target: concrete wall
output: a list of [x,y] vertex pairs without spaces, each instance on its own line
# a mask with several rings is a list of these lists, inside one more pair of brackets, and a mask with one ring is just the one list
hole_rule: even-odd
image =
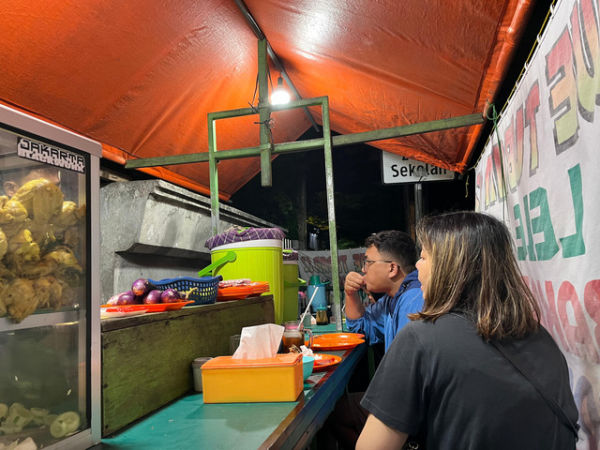
[[[100,202],[101,238],[101,300],[103,304],[113,294],[130,289],[132,281],[140,277],[156,279],[184,276],[197,276],[197,271],[210,263],[210,253],[203,243],[211,236],[210,198],[161,180],[144,180],[112,183],[101,188]],[[276,225],[226,205],[220,205],[221,229],[226,229],[233,225],[260,227],[275,227]]]

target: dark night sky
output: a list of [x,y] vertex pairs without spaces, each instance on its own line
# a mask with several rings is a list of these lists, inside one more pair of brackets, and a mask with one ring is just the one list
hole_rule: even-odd
[[[333,148],[333,159],[336,217],[338,242],[341,248],[361,246],[366,236],[373,232],[385,229],[399,229],[409,232],[410,224],[406,223],[405,209],[414,194],[414,184],[382,184],[381,151],[368,145],[356,145]],[[322,149],[278,156],[272,163],[273,179],[272,187],[261,187],[259,174],[231,197],[231,205],[288,229],[288,237],[296,239],[297,210],[298,206],[297,193],[301,175],[304,170],[307,177],[307,215],[317,217],[327,222],[324,157]],[[473,173],[469,178],[469,197],[465,198],[465,180],[423,183],[424,214],[461,209],[474,209]],[[328,233],[324,231],[319,234],[320,241],[328,238]],[[308,132],[301,139],[317,137]]]

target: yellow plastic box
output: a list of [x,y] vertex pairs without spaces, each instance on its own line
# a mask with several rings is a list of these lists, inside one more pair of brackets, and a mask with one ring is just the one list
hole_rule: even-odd
[[294,353],[279,354],[272,358],[256,359],[234,359],[230,356],[222,356],[211,359],[202,366],[203,403],[233,403],[256,402],[274,402],[295,401],[303,389],[303,378],[302,355]]

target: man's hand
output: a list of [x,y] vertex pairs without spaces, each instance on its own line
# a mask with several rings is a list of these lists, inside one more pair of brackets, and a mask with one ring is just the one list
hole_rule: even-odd
[[359,290],[366,286],[363,275],[356,272],[349,272],[345,279],[344,288],[346,295],[350,295],[357,294]]
[[346,317],[350,319],[359,319],[364,313],[364,307],[362,304],[358,291],[367,286],[362,275],[356,272],[351,272],[346,275],[344,286],[345,296],[345,307]]

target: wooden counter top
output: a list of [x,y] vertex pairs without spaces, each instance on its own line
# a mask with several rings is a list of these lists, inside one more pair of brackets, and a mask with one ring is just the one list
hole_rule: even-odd
[[192,391],[193,383],[191,364],[195,357],[229,355],[229,337],[240,333],[243,327],[274,322],[273,296],[267,295],[242,300],[197,306],[189,306],[177,311],[169,311],[157,313],[148,313],[138,316],[105,319],[101,320],[102,341],[102,435],[106,436]]

